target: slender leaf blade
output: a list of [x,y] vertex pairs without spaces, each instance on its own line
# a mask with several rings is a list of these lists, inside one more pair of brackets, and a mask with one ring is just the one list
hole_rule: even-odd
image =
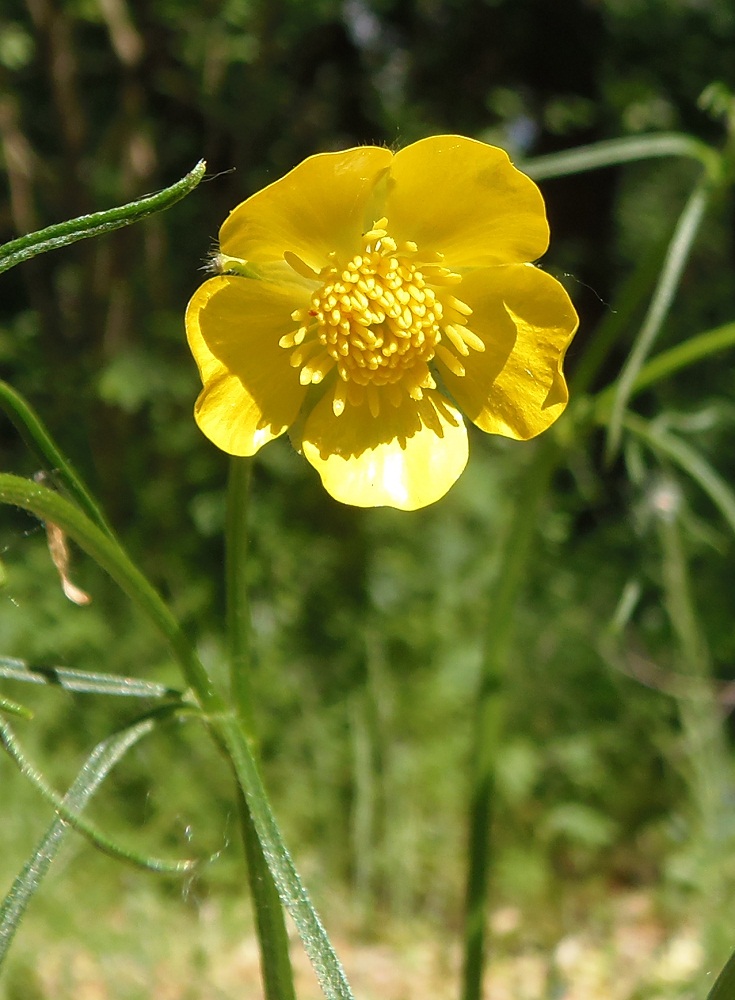
[[678,133],[655,133],[648,135],[607,140],[561,152],[533,158],[521,164],[522,169],[536,180],[541,180],[565,176],[583,172],[652,158],[677,157],[691,158],[700,162],[712,173],[716,171],[719,163],[719,155],[715,150],[691,136]]
[[718,977],[714,985],[708,994],[706,1000],[732,1000],[735,996],[735,951],[731,956]]
[[704,457],[701,453],[677,436],[653,425],[636,415],[629,412],[624,420],[624,426],[646,442],[654,449],[671,460],[690,476],[710,498],[727,522],[731,529],[735,533],[735,493],[726,482]]
[[[50,787],[41,774],[24,755],[10,727],[6,724],[0,723],[0,742],[16,766],[26,779],[30,781],[43,798],[55,809],[59,817],[88,839],[94,846],[104,853],[139,868],[159,874],[172,874],[177,875],[189,872],[195,867],[196,862],[190,859],[170,861],[146,856],[134,850],[118,845],[66,804],[65,798],[61,797]],[[165,714],[169,714],[172,708],[168,706]],[[150,714],[147,719],[154,718]]]
[[25,235],[0,246],[0,273],[47,251],[63,247],[79,240],[103,234],[131,224],[171,206],[191,192],[202,181],[206,168],[205,160],[200,160],[190,172],[177,182],[163,190],[124,205],[59,223],[33,233]]
[[53,666],[33,665],[24,660],[0,655],[0,678],[40,685],[58,686],[65,690],[77,693],[112,695],[126,697],[161,699],[166,697],[180,699],[182,693],[163,684],[141,679]]
[[[71,827],[70,822],[58,815],[24,865],[0,907],[0,966],[4,960],[24,913],[41,884]],[[80,813],[97,790],[102,782],[127,751],[154,727],[155,719],[147,718],[98,744],[89,756],[63,800],[65,808],[75,814]]]

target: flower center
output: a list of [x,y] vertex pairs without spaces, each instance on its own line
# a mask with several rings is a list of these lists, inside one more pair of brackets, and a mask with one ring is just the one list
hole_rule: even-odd
[[284,258],[295,271],[322,284],[313,292],[309,308],[296,310],[291,317],[300,326],[279,341],[281,347],[291,350],[290,365],[300,369],[301,384],[320,383],[335,366],[338,374],[332,404],[335,415],[341,415],[347,402],[359,406],[366,398],[372,414],[378,416],[381,397],[398,407],[407,395],[415,400],[423,399],[423,390],[437,388],[428,364],[437,356],[457,375],[466,373],[456,354],[441,342],[443,333],[458,353],[467,356],[470,346],[479,351],[485,348],[481,340],[464,327],[472,309],[451,294],[439,301],[434,287],[460,283],[461,277],[441,265],[441,254],[424,255],[419,263],[417,245],[409,241],[399,246],[387,233],[387,220],[382,218],[362,238],[362,249],[343,268],[332,253],[330,264],[317,273],[294,254],[287,252]]

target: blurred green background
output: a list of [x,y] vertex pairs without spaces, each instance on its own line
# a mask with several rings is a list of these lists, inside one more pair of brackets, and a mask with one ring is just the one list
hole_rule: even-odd
[[[729,0],[113,0],[5,0],[0,15],[0,239],[120,203],[171,183],[205,156],[209,179],[175,208],[139,225],[38,258],[0,278],[0,371],[35,407],[89,482],[132,554],[168,597],[217,674],[223,614],[222,539],[226,461],[199,433],[190,415],[200,385],[183,337],[183,311],[228,210],[313,152],[372,142],[398,147],[431,133],[459,132],[504,146],[516,161],[613,137],[680,130],[720,147],[724,125],[697,104],[712,81],[735,89],[735,10]],[[568,417],[566,458],[541,512],[506,691],[507,739],[498,759],[493,907],[517,915],[497,931],[509,947],[550,947],[582,928],[606,936],[613,900],[639,893],[656,928],[692,927],[720,958],[735,895],[735,818],[728,700],[735,658],[732,533],[699,488],[633,441],[612,466],[602,460],[602,436],[582,434]],[[482,634],[502,533],[514,509],[518,478],[536,450],[476,433],[468,471],[444,501],[416,514],[348,509],[332,501],[285,440],[270,445],[256,461],[251,558],[258,717],[267,783],[286,837],[322,909],[364,933],[419,920],[444,939],[457,937],[461,923],[468,761]],[[614,381],[635,336],[668,239],[697,173],[689,161],[654,160],[542,183],[553,234],[544,266],[566,284],[582,318],[567,366],[572,374],[606,320],[631,308],[595,389]],[[102,826],[157,851],[217,855],[193,887],[159,883],[150,920],[166,921],[166,904],[193,909],[241,894],[230,779],[194,728],[177,726],[135,751],[109,780],[92,812]],[[0,517],[0,654],[51,664],[178,681],[164,648],[99,571],[76,553],[73,577],[94,596],[90,607],[73,607],[62,595],[40,524],[7,508]],[[638,412],[682,434],[733,485],[733,363],[722,355],[671,378],[635,401]],[[29,752],[59,789],[70,782],[85,753],[136,707],[6,683],[2,692],[33,705],[37,719],[16,727]],[[730,200],[707,218],[660,342],[662,349],[735,318],[735,214]],[[152,884],[77,845],[46,888],[44,933],[83,934],[96,910],[152,890]],[[6,887],[50,817],[7,760],[1,759],[0,877]],[[690,578],[701,657],[684,666],[672,585],[678,569]],[[7,981],[7,1000],[47,996],[33,977],[33,912]],[[8,422],[0,422],[2,469],[30,476],[39,470]],[[90,899],[62,917],[75,884]],[[696,674],[697,689],[671,683],[677,670]]]

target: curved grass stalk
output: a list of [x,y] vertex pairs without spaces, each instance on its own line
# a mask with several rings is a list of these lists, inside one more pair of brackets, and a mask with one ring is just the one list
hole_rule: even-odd
[[533,158],[521,164],[523,170],[536,180],[541,180],[566,176],[591,170],[654,158],[669,157],[681,157],[697,160],[712,175],[719,169],[720,157],[716,150],[689,135],[677,133],[655,133],[646,135],[607,140],[571,150]]
[[128,225],[170,207],[194,190],[202,180],[206,169],[206,161],[200,160],[190,172],[177,182],[161,191],[118,207],[98,212],[62,222],[23,236],[0,246],[0,273],[45,252],[63,247],[80,240],[103,234]]
[[178,622],[159,594],[131,561],[118,542],[112,538],[73,504],[54,491],[42,485],[12,474],[0,474],[0,503],[7,503],[26,510],[43,520],[55,523],[102,567],[153,623],[167,640],[189,684],[205,711],[218,713],[225,710],[225,705],[214,689],[211,680]]

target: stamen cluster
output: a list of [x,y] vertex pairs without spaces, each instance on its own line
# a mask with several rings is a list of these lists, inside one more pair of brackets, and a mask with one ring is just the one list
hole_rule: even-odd
[[456,354],[441,343],[443,331],[459,354],[469,354],[468,344],[478,350],[484,349],[483,342],[463,326],[472,310],[451,294],[445,300],[452,315],[449,323],[444,306],[431,285],[457,284],[462,278],[441,265],[441,254],[425,255],[417,262],[418,247],[409,240],[399,246],[388,234],[386,218],[382,218],[362,237],[362,250],[342,268],[332,252],[330,263],[317,273],[292,253],[285,258],[301,275],[319,280],[322,284],[312,295],[310,308],[293,311],[292,319],[300,324],[296,330],[280,339],[280,347],[292,349],[290,364],[300,370],[300,382],[304,385],[320,383],[335,366],[339,377],[333,395],[333,412],[339,417],[347,403],[358,406],[366,399],[374,417],[379,413],[381,395],[398,407],[406,394],[416,401],[423,399],[423,390],[437,387],[428,365],[437,354],[457,375],[465,372]]

